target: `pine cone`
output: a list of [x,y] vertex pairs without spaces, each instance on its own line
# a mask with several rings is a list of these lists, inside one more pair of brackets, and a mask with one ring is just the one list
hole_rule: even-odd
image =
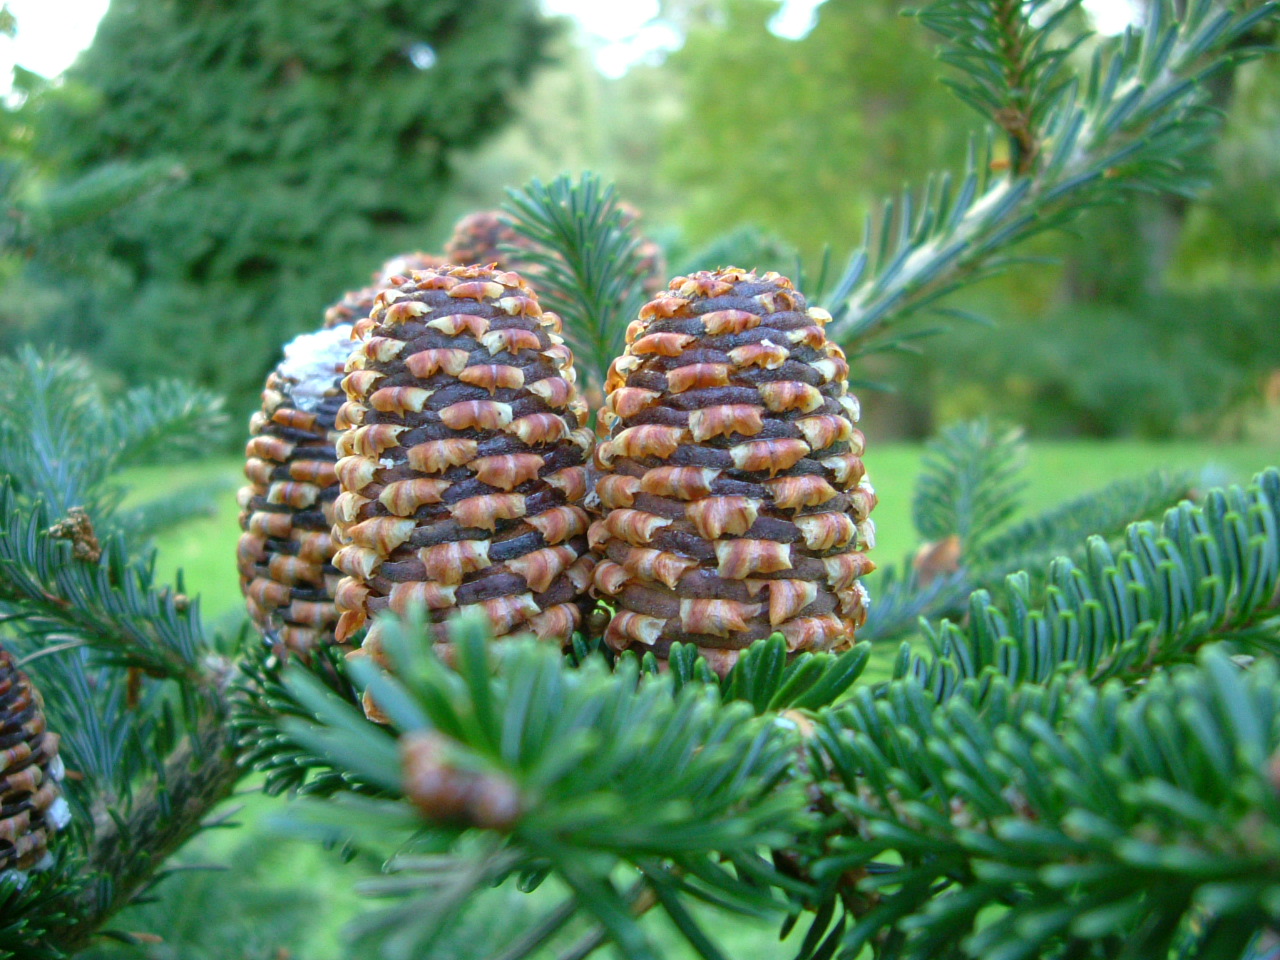
[[333,627],[339,617],[332,600],[340,574],[330,563],[335,548],[330,533],[334,502],[339,493],[336,466],[334,418],[343,399],[340,387],[343,367],[351,349],[351,325],[341,325],[298,337],[285,347],[285,358],[266,381],[262,409],[251,418],[245,473],[251,483],[239,491],[241,535],[237,552],[237,564],[250,615],[264,635],[279,639],[287,648],[304,655],[317,646],[333,642]]
[[27,676],[18,670],[10,654],[0,647],[0,875],[11,869],[26,870],[40,867],[54,833],[66,826],[71,818],[59,785],[65,773],[58,754],[59,736],[47,731],[42,698]]
[[[348,362],[344,387],[349,398],[338,413],[341,494],[335,506],[335,535],[341,545],[333,563],[347,575],[338,586],[338,641],[349,640],[372,615],[389,608],[401,612],[419,602],[431,611],[437,643],[446,639],[441,621],[462,606],[481,605],[498,635],[528,631],[548,640],[566,641],[579,623],[592,564],[586,545],[587,516],[580,505],[586,490],[585,459],[592,445],[585,404],[577,394],[571,353],[559,336],[560,318],[542,310],[527,283],[516,274],[476,266],[422,271],[378,296],[371,317],[355,325],[359,345]],[[364,640],[364,651],[381,656],[376,626]]]
[[848,646],[865,617],[866,593],[857,579],[874,567],[860,550],[873,546],[874,528],[868,517],[876,496],[864,479],[857,399],[847,393],[847,364],[841,350],[824,336],[825,311],[810,308],[788,280],[772,272],[761,277],[734,268],[674,279],[669,293],[648,303],[627,330],[627,350],[611,367],[599,423],[610,434],[595,454],[599,517],[589,530],[592,549],[601,557],[593,576],[594,592],[617,606],[605,640],[618,651],[638,645],[665,659],[673,642],[694,643],[718,672],[728,672],[743,648],[780,630],[791,652],[833,650]]

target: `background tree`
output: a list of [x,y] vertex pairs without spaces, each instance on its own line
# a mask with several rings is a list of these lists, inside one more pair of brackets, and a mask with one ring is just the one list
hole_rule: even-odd
[[237,0],[230,2],[117,0],[69,78],[94,96],[45,105],[39,143],[72,174],[109,162],[163,158],[187,170],[181,188],[75,233],[55,255],[63,272],[70,262],[92,270],[94,277],[51,312],[46,335],[88,349],[129,381],[161,368],[230,393],[237,407],[245,405],[288,334],[314,325],[336,290],[364,283],[369,262],[427,242],[423,228],[446,194],[453,150],[478,144],[510,117],[512,98],[540,64],[552,29],[532,0],[432,0],[428,2]]

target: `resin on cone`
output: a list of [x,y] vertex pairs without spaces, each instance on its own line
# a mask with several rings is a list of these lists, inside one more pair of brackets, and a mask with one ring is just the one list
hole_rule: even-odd
[[[346,575],[338,587],[338,641],[350,640],[382,610],[404,612],[417,604],[429,610],[437,643],[446,639],[443,621],[462,607],[481,606],[498,636],[526,632],[554,642],[566,642],[580,621],[593,562],[587,551],[586,466],[593,439],[586,425],[587,410],[576,389],[572,354],[561,339],[559,317],[543,311],[527,283],[514,273],[476,266],[421,271],[379,294],[371,316],[355,325],[356,345],[343,384],[349,401],[339,410],[338,473],[342,490],[335,507],[335,536],[341,543],[333,563]],[[378,658],[381,644],[376,625],[364,638],[364,651]]]
[[334,502],[338,495],[335,418],[344,398],[340,386],[343,368],[351,348],[351,325],[346,324],[299,336],[285,346],[285,358],[269,376],[263,394],[262,408],[251,418],[244,473],[250,483],[239,491],[241,533],[236,560],[250,617],[268,639],[302,655],[332,641],[338,616],[333,599],[340,573],[330,563],[335,549],[331,535]]
[[599,426],[609,437],[598,445],[590,543],[600,559],[593,573],[593,592],[616,607],[605,637],[615,650],[651,651],[664,660],[673,642],[694,644],[718,672],[726,673],[749,644],[781,631],[791,653],[847,648],[866,615],[867,596],[858,579],[874,567],[862,552],[873,545],[875,493],[865,479],[857,401],[847,390],[848,367],[840,348],[825,337],[826,311],[810,307],[785,277],[728,269],[673,279],[667,293],[648,303],[628,329],[626,351],[611,367]]
[[52,835],[70,823],[70,812],[59,785],[64,775],[63,764],[58,756],[59,736],[47,731],[42,699],[26,675],[18,670],[10,654],[0,647],[0,876],[11,870],[25,871],[42,867]]

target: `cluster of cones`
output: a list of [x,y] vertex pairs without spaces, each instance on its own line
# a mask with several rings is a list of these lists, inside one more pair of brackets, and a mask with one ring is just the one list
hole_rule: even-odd
[[496,214],[476,214],[462,223],[441,259],[415,253],[385,264],[372,285],[329,308],[323,328],[294,342],[268,381],[249,445],[238,561],[249,609],[265,636],[304,656],[319,645],[362,643],[363,654],[382,657],[377,613],[421,606],[431,612],[439,645],[446,639],[439,625],[465,606],[484,609],[496,635],[527,634],[564,644],[600,600],[613,611],[604,639],[616,650],[650,651],[663,660],[674,642],[693,644],[722,673],[751,642],[780,631],[792,652],[835,650],[849,645],[867,610],[859,578],[871,569],[873,490],[865,479],[857,401],[848,392],[844,353],[825,336],[826,312],[810,306],[785,277],[728,268],[654,284],[654,296],[627,329],[625,352],[612,365],[593,433],[559,318],[537,301],[537,274],[502,252],[521,240]]

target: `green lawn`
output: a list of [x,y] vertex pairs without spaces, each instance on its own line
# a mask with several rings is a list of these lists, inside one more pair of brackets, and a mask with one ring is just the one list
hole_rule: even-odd
[[[199,839],[183,857],[193,863],[227,862],[229,872],[212,875],[184,874],[172,881],[160,904],[120,917],[119,928],[159,933],[168,943],[131,956],[225,960],[287,955],[294,960],[358,960],[362,955],[342,946],[339,931],[362,907],[351,889],[373,866],[341,865],[338,855],[274,836],[265,828],[265,820],[284,803],[250,794],[241,819],[245,829],[219,832]],[[1245,479],[1267,464],[1280,462],[1280,452],[1257,446],[1212,446],[1200,444],[1084,443],[1034,444],[1025,476],[1031,482],[1024,496],[1027,511],[1042,509],[1121,477],[1161,467],[1210,468],[1208,483]],[[203,480],[227,485],[216,514],[169,533],[159,540],[158,576],[167,580],[181,567],[189,594],[200,594],[208,623],[238,616],[240,601],[234,568],[234,548],[238,533],[234,490],[239,480],[240,460],[222,459],[188,467],[136,471],[129,477],[134,497],[142,498]],[[873,443],[866,461],[881,500],[876,513],[879,541],[875,554],[882,562],[896,562],[915,545],[910,522],[910,503],[921,454],[919,446]],[[736,920],[717,926],[730,955],[768,960],[793,954],[796,945],[779,946],[771,926]],[[688,955],[672,930],[656,930],[673,960]],[[511,903],[497,922],[519,924],[520,906]],[[122,956],[117,950],[104,949],[100,956]]]

